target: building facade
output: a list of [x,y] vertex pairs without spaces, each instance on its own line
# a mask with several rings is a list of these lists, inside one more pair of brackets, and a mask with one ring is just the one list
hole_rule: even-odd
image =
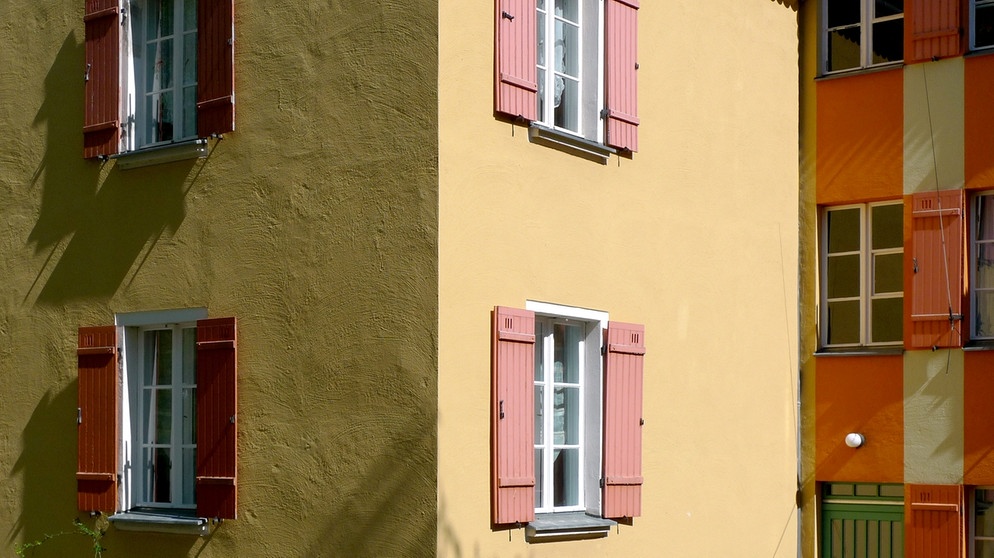
[[72,522],[105,532],[99,542],[116,556],[795,556],[797,549],[796,477],[798,420],[797,4],[786,0],[724,1],[705,13],[690,0],[501,0],[483,5],[399,0],[359,3],[121,0],[11,2],[2,9],[0,93],[0,262],[0,462],[7,472],[0,524],[10,526],[0,548],[39,557],[82,555],[93,550]]
[[994,6],[983,0],[926,0],[860,2],[807,1],[802,8],[801,197],[801,359],[803,404],[803,556],[825,556],[869,552],[882,556],[990,556],[994,551],[990,488],[994,484],[990,410],[985,397],[991,389],[988,264],[994,160],[988,123],[994,116],[986,101],[994,63],[991,34]]

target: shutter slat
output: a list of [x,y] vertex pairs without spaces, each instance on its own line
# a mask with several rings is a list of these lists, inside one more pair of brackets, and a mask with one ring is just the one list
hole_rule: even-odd
[[644,325],[609,322],[607,334],[607,347],[604,389],[604,504],[603,515],[607,518],[632,518],[641,515],[641,487],[643,480],[641,463],[642,425],[643,364],[645,351],[644,338]]
[[[915,194],[912,198],[912,236],[911,259],[904,264],[912,267],[911,302],[911,333],[909,341],[911,348],[954,347],[962,346],[962,297],[963,283],[965,211],[965,194],[962,189]],[[950,313],[954,319],[950,323]]]
[[78,406],[79,410],[77,468],[76,472],[78,509],[82,511],[111,513],[117,510],[118,439],[118,405],[119,401],[117,343],[117,329],[113,326],[78,328]]
[[198,136],[203,137],[230,132],[235,129],[234,56],[233,0],[199,0],[198,5],[198,61],[197,110]]
[[89,158],[118,153],[120,140],[120,56],[121,50],[119,5],[117,0],[87,0],[84,13],[85,45],[84,121],[83,125],[84,147],[84,157]]
[[535,497],[534,428],[534,381],[535,321],[533,312],[497,306],[492,313],[492,392],[491,427],[492,522],[497,525],[529,522],[534,519]]
[[939,58],[957,56],[963,53],[965,43],[963,39],[961,16],[962,5],[960,0],[910,0],[906,2],[907,34],[905,59],[908,63],[927,61]]
[[605,14],[605,74],[606,96],[605,100],[606,134],[606,142],[609,146],[628,151],[638,151],[638,138],[637,133],[639,122],[637,104],[637,25],[638,3],[631,0],[607,0]]
[[196,470],[197,512],[200,516],[234,519],[237,513],[237,331],[235,318],[200,319],[197,323],[197,464]]
[[529,121],[537,120],[537,21],[535,0],[497,0],[495,20],[496,52],[495,111],[500,114]]

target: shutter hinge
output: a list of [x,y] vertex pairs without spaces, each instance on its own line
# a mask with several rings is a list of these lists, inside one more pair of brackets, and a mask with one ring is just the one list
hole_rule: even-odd
[[80,425],[82,422],[82,414],[81,409],[79,406],[77,409],[77,425]]
[[501,17],[504,19],[508,19],[508,20],[513,22],[515,16],[512,15],[505,11],[502,11]]
[[600,488],[604,488],[605,486],[605,482],[603,477],[599,479],[599,484]]
[[607,354],[607,347],[606,345],[602,345],[600,351],[602,356],[603,356]]
[[84,81],[87,82],[89,81],[90,77],[91,64],[87,62],[84,77]]

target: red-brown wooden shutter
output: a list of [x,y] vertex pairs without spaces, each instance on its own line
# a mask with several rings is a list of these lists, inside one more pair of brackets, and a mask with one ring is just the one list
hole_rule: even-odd
[[906,486],[905,511],[905,558],[932,558],[966,556],[964,547],[965,535],[965,503],[963,486],[955,485],[910,485]]
[[620,149],[630,151],[638,151],[637,68],[637,16],[639,5],[638,0],[606,0],[605,29],[606,133],[606,145]]
[[908,0],[905,4],[906,31],[905,56],[906,62],[910,63],[960,55],[963,51],[964,39],[961,21],[963,7],[959,0]]
[[492,397],[491,430],[492,521],[495,525],[525,523],[534,520],[535,496],[534,426],[535,421],[534,390],[535,360],[535,320],[533,312],[497,306],[492,315]]
[[912,265],[911,337],[910,348],[957,347],[962,345],[962,308],[964,253],[965,193],[959,189],[917,194],[913,196],[912,219],[912,259],[904,265]]
[[77,356],[78,364],[78,457],[76,478],[77,482],[78,507],[79,511],[113,513],[117,508],[118,438],[118,411],[119,405],[117,331],[115,326],[79,327]]
[[495,109],[497,113],[533,122],[537,117],[537,45],[536,0],[496,0],[496,44]]
[[234,131],[234,61],[233,48],[234,44],[233,7],[234,0],[198,0],[198,64],[197,109],[198,135],[202,137]]
[[237,505],[236,401],[237,397],[236,373],[237,351],[235,318],[200,319],[197,323],[197,454],[196,487],[197,513],[204,517],[235,518]]
[[642,425],[643,364],[645,351],[644,336],[644,325],[609,322],[607,333],[607,344],[604,389],[604,503],[603,516],[607,518],[629,518],[641,516],[641,486],[643,482],[641,463]]
[[84,18],[85,35],[84,112],[83,134],[84,138],[84,157],[88,158],[118,153],[120,141],[120,57],[121,53],[119,0],[86,0]]

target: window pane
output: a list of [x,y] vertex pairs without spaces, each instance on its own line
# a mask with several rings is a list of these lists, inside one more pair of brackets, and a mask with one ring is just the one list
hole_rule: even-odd
[[975,11],[974,28],[974,37],[975,47],[985,47],[994,45],[994,5],[987,5],[982,7],[978,6]]
[[144,377],[146,386],[161,385],[171,385],[172,377],[172,330],[145,331],[145,366]]
[[579,353],[582,330],[580,326],[561,324],[554,324],[554,382],[579,383],[580,375]]
[[182,490],[181,499],[181,503],[185,505],[192,505],[196,503],[195,498],[195,486],[196,448],[186,448],[182,450],[183,458]]
[[854,493],[854,485],[852,484],[833,483],[829,485],[828,494],[836,496],[852,496]]
[[829,257],[827,263],[827,295],[830,299],[849,297],[857,297],[860,293],[860,258],[858,254]]
[[197,79],[197,34],[194,32],[190,33],[186,33],[183,38],[183,85],[192,85],[196,83]]
[[[974,319],[975,330],[977,337],[994,337],[994,291],[981,291],[976,293],[976,315]],[[991,272],[988,268],[987,273]]]
[[903,485],[897,484],[885,484],[880,486],[880,496],[884,497],[899,498],[903,499],[904,491]]
[[578,22],[579,18],[579,0],[555,0],[555,16],[566,19],[572,22]]
[[876,299],[871,302],[872,321],[871,336],[871,342],[898,342],[902,340],[903,324],[903,298]]
[[545,107],[546,105],[545,100],[545,81],[546,77],[545,70],[540,69],[537,71],[538,89],[537,97],[538,103],[538,121],[543,122],[547,119]]
[[861,67],[860,37],[860,30],[858,26],[830,32],[828,38],[827,71],[836,71]]
[[182,389],[182,403],[183,407],[182,428],[182,444],[196,444],[196,390],[192,388]]
[[875,0],[874,5],[874,16],[878,18],[883,17],[902,14],[904,10],[903,4],[903,0]]
[[891,204],[889,205],[875,206],[871,208],[872,234],[872,249],[897,248],[903,246],[903,204]]
[[899,253],[873,256],[874,263],[873,294],[903,292],[903,254]]
[[182,380],[183,384],[192,385],[196,384],[196,328],[185,328],[182,330],[183,342],[183,352],[182,359],[183,365]]
[[559,21],[555,23],[556,39],[554,55],[555,70],[575,78],[579,77],[579,27]]
[[541,386],[535,386],[535,444],[544,444],[544,415],[543,411],[544,407],[544,388]]
[[554,125],[567,130],[575,132],[579,129],[578,123],[579,119],[579,87],[577,81],[557,75],[555,79],[556,92],[555,90],[556,100],[554,115]]
[[833,28],[846,25],[858,24],[860,21],[860,0],[829,0],[827,9],[828,15],[828,27]]
[[151,423],[155,428],[150,427],[150,431],[154,432],[154,443],[167,444],[171,443],[172,411],[171,413],[172,395],[171,389],[155,389],[155,407],[150,411],[149,416],[154,418],[154,422]]
[[146,485],[147,489],[147,499],[152,502],[163,503],[167,503],[171,502],[170,489],[170,481],[171,467],[170,450],[167,448],[154,448],[150,450],[151,456],[149,481]]
[[149,115],[148,125],[146,136],[150,142],[168,141],[173,138],[173,120],[174,116],[173,103],[173,94],[170,92],[147,97],[146,114]]
[[878,485],[874,484],[860,484],[855,486],[855,492],[857,496],[874,496],[874,497],[878,495]]
[[184,31],[191,31],[196,29],[197,21],[197,0],[184,0],[184,6],[183,10],[184,18]]
[[903,60],[903,37],[904,23],[903,19],[895,19],[887,21],[873,24],[872,29],[873,36],[872,43],[873,54],[872,57],[872,64],[878,64]]
[[[537,65],[540,67],[545,67],[546,63],[546,45],[545,41],[546,27],[546,15],[542,12],[537,12],[537,39],[538,43],[537,50]],[[541,85],[541,80],[539,82]]]
[[556,388],[554,392],[555,403],[554,426],[554,444],[563,444],[574,445],[579,443],[579,388]]
[[830,211],[827,214],[828,224],[828,253],[855,252],[860,250],[860,210],[856,208]]
[[148,39],[169,36],[173,34],[173,18],[174,8],[172,0],[150,0],[148,4],[147,35]]
[[554,506],[558,507],[567,506],[574,506],[579,504],[578,492],[579,478],[579,451],[575,449],[563,449],[554,451],[556,455],[553,465],[554,489]]
[[148,43],[146,47],[147,64],[146,71],[146,91],[153,92],[173,87],[173,43],[171,39]]
[[543,452],[542,448],[535,448],[535,455],[535,507],[537,508],[542,506],[543,494],[543,477]]
[[853,344],[859,342],[860,312],[860,303],[856,301],[846,301],[842,302],[828,302],[828,333],[827,338],[829,344]]

